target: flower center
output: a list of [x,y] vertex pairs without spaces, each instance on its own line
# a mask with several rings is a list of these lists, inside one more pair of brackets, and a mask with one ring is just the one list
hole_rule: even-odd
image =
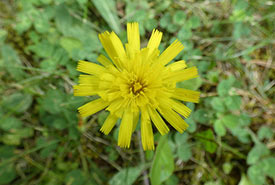
[[144,91],[145,86],[140,82],[138,81],[134,81],[136,82],[132,82],[130,85],[130,92],[131,92],[135,95],[137,95]]

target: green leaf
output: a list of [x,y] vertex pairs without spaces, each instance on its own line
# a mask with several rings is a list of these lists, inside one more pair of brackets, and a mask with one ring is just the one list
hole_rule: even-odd
[[161,18],[160,21],[160,25],[163,29],[164,28],[168,27],[169,24],[171,24],[172,18],[170,14],[166,12]]
[[184,81],[177,83],[177,87],[184,88],[192,90],[197,90],[202,84],[202,79],[199,77],[192,79],[185,81]]
[[[46,158],[48,157],[52,154],[54,154],[56,149],[58,145],[57,143],[52,143],[54,144],[48,145],[46,147],[42,147],[44,148],[40,151],[40,155],[42,158]],[[36,146],[39,147],[45,146],[47,143],[50,143],[50,140],[46,140],[48,139],[44,137],[39,137],[36,141]]]
[[179,30],[178,35],[179,40],[182,40],[180,41],[190,39],[192,36],[192,31],[189,29],[185,27],[183,27]]
[[150,172],[150,177],[152,185],[159,185],[161,184],[171,176],[174,170],[174,161],[173,156],[170,145],[168,143],[167,136],[162,136],[159,142],[153,162]]
[[181,10],[177,10],[173,16],[173,23],[174,23],[178,25],[183,25],[186,20],[186,16],[185,12]]
[[254,165],[248,168],[248,176],[251,181],[257,185],[261,185],[265,184],[265,177],[261,169],[261,165]]
[[195,28],[193,29],[200,27],[201,22],[200,24],[200,18],[197,16],[192,16],[188,19],[187,23],[187,27],[190,28]]
[[185,143],[179,146],[178,147],[177,151],[177,155],[181,160],[186,162],[187,161],[192,157],[192,152],[191,147],[189,143]]
[[208,111],[205,109],[198,109],[198,110],[194,112],[193,117],[194,115],[194,120],[198,122],[203,124],[207,124],[209,120],[209,118]]
[[231,110],[239,110],[242,102],[242,98],[239,96],[227,96],[225,99],[225,103],[228,109]]
[[270,152],[267,147],[263,144],[261,143],[256,144],[253,148],[252,148],[248,154],[247,160],[247,164],[255,164],[261,157],[269,154]]
[[101,111],[98,115],[98,121],[99,125],[101,125],[102,126],[107,117],[108,117],[109,113],[108,111]]
[[158,26],[158,21],[155,19],[149,19],[147,20],[146,20],[144,25],[147,30],[150,31],[150,32]]
[[223,97],[224,96],[228,95],[229,92],[232,87],[235,80],[232,78],[230,78],[226,80],[222,80],[219,84],[217,88],[217,89],[219,96]]
[[273,132],[271,128],[267,126],[263,126],[258,130],[257,134],[259,139],[261,140],[266,139],[270,139],[272,138],[274,133]]
[[1,166],[0,169],[0,185],[5,185],[11,183],[16,177],[16,172],[12,164],[8,164],[8,165]]
[[18,119],[14,117],[3,117],[1,122],[0,123],[0,128],[6,131],[8,131],[12,129],[17,129],[21,127],[22,125],[22,124],[21,120]]
[[273,157],[268,157],[259,161],[255,164],[250,167],[249,167],[248,171],[248,175],[249,179],[257,185],[259,185],[266,184],[265,180],[265,176],[268,176],[272,178],[275,178],[275,158]]
[[229,162],[227,162],[223,164],[223,171],[226,173],[224,174],[229,174],[231,171],[233,167],[233,165]]
[[227,115],[222,118],[222,121],[225,126],[230,129],[236,128],[238,126],[239,122],[239,116],[233,115],[229,114],[231,115]]
[[224,112],[226,110],[224,104],[223,99],[219,97],[214,97],[211,101],[211,105],[213,108],[215,110],[219,112]]
[[66,176],[65,180],[66,184],[75,185],[84,185],[85,183],[85,179],[83,174],[81,170],[77,169],[70,171]]
[[71,55],[72,55],[72,51],[76,49],[82,48],[82,42],[77,39],[70,37],[62,37],[60,40],[60,45]]
[[224,126],[222,121],[220,120],[216,120],[214,123],[214,129],[218,136],[225,136],[226,134],[226,130]]
[[108,24],[115,32],[119,34],[121,30],[121,28],[119,20],[117,13],[116,6],[116,2],[112,0],[92,0],[92,1],[96,8],[104,19]]
[[212,130],[210,129],[208,129],[208,130],[197,133],[196,135],[199,140],[203,145],[204,149],[210,153],[214,153],[215,152],[217,148],[217,144],[213,141],[215,141],[215,138]]
[[243,174],[242,175],[240,182],[239,181],[238,185],[255,185],[251,183],[253,182],[249,182],[251,181],[245,176],[247,175]]
[[17,53],[11,46],[7,45],[3,45],[2,47],[1,45],[1,55],[3,59],[4,63],[4,67],[11,77],[15,79],[15,80],[19,80],[23,79],[26,75],[25,72],[19,67],[22,67],[22,63]]
[[43,96],[43,98],[39,99],[39,101],[41,108],[53,114],[55,114],[59,113],[64,110],[63,109],[61,106],[65,101],[65,95],[62,91],[58,90],[55,90],[51,89],[46,92],[46,95]]
[[62,130],[66,128],[67,126],[68,128],[68,121],[62,117],[56,117],[56,120],[55,118],[52,124],[53,127],[59,130]]
[[123,169],[117,173],[110,179],[109,184],[110,185],[121,185],[119,184],[131,185],[135,182],[140,175],[145,166],[141,165],[140,166],[127,168]]
[[4,109],[8,112],[22,113],[24,112],[31,106],[32,102],[32,96],[29,94],[23,94],[19,92],[17,92],[15,93],[3,98],[3,100],[2,105]]
[[235,127],[230,129],[233,135],[237,137],[242,143],[249,143],[250,141],[250,135],[248,131],[249,130],[247,130],[244,128],[237,126],[239,127]]
[[165,185],[174,185],[179,184],[179,178],[175,175],[174,174],[172,175],[165,181]]
[[5,159],[13,157],[15,154],[15,147],[11,146],[3,145],[1,146],[0,147],[0,157],[1,159]]
[[64,4],[60,4],[60,5],[56,7],[56,13],[55,20],[56,26],[59,31],[65,35],[66,35],[70,32],[71,28],[73,25],[74,20],[72,16],[69,13],[66,6]]

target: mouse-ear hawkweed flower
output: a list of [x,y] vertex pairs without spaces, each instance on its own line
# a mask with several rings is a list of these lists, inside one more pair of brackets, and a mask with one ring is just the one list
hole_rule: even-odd
[[184,48],[180,41],[176,40],[165,50],[161,54],[158,49],[162,36],[162,32],[154,29],[146,48],[140,49],[140,39],[138,23],[127,23],[127,34],[128,42],[124,47],[121,41],[114,32],[106,32],[99,34],[99,38],[109,58],[101,54],[97,59],[101,65],[85,61],[79,61],[77,70],[86,74],[79,75],[79,85],[74,85],[74,96],[90,96],[97,95],[98,98],[82,106],[78,109],[82,117],[86,117],[104,109],[110,112],[103,125],[100,130],[107,136],[120,118],[121,120],[118,139],[118,146],[125,148],[130,148],[131,137],[137,125],[139,118],[141,125],[141,137],[144,150],[154,150],[154,143],[152,122],[161,135],[168,133],[169,129],[164,120],[165,120],[177,130],[181,133],[189,126],[180,115],[186,118],[190,115],[191,110],[180,101],[182,101],[198,103],[199,99],[200,93],[196,91],[179,88],[176,87],[176,83],[182,81],[198,77],[198,72],[196,67],[187,68],[185,61],[181,60],[169,64]]

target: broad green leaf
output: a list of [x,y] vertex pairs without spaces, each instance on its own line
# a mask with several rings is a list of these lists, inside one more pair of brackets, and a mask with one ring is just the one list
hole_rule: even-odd
[[182,10],[177,10],[173,16],[173,23],[180,25],[183,25],[186,20],[186,13]]
[[8,164],[8,165],[1,166],[0,169],[0,185],[5,185],[11,183],[16,177],[16,172],[13,165],[12,164]]
[[21,127],[22,125],[22,124],[21,120],[18,119],[14,117],[6,117],[4,116],[1,121],[0,124],[0,128],[6,131],[8,131],[12,129],[17,129]]
[[229,162],[227,162],[223,164],[223,171],[226,173],[224,174],[229,174],[231,171],[233,167],[233,165]]
[[164,185],[174,185],[179,184],[179,178],[174,174],[172,175],[165,181]]
[[219,96],[223,97],[224,96],[228,95],[230,90],[232,87],[235,80],[233,79],[235,78],[228,78],[230,79],[223,80],[220,82],[217,88],[217,89]]
[[160,21],[160,25],[163,29],[164,28],[168,27],[169,24],[171,24],[172,18],[170,14],[166,12],[161,18]]
[[177,86],[181,88],[184,88],[192,90],[197,90],[202,84],[202,79],[199,77],[185,81],[177,83]]
[[61,32],[65,35],[69,34],[69,33],[74,22],[74,18],[72,17],[67,9],[67,8],[64,4],[60,4],[60,5],[56,7],[56,13],[55,20],[56,26],[59,30]]
[[145,166],[141,165],[140,166],[127,168],[123,169],[117,173],[110,179],[109,184],[110,185],[119,185],[123,184],[128,185],[132,185],[137,179],[140,175]]
[[15,93],[3,98],[2,107],[3,105],[4,110],[6,110],[8,112],[22,113],[24,112],[31,106],[32,102],[32,96],[29,94],[25,94],[18,92]]
[[9,73],[10,76],[16,80],[20,80],[24,78],[26,76],[25,72],[19,67],[22,67],[22,63],[16,51],[10,46],[5,44],[6,45],[1,46],[1,55],[2,57],[5,70]]
[[248,143],[252,140],[250,140],[250,135],[248,131],[248,130],[245,129],[245,128],[238,126],[239,127],[235,127],[230,129],[233,135],[237,137],[242,143]]
[[253,148],[252,148],[248,154],[247,160],[247,164],[255,164],[261,157],[269,154],[270,152],[267,147],[263,144],[261,143],[256,144]]
[[55,117],[57,118],[53,121],[52,126],[57,129],[60,130],[62,130],[66,128],[67,126],[68,128],[68,122],[65,118],[61,117]]
[[82,43],[77,39],[70,37],[62,37],[60,40],[60,45],[71,55],[72,55],[72,51],[76,49],[82,48]]
[[275,157],[273,156],[274,157],[269,157],[265,158],[261,161],[262,165],[262,167],[261,168],[266,175],[272,178],[275,178]]
[[239,124],[239,116],[235,115],[230,115],[232,114],[228,115],[227,115],[222,118],[222,121],[225,126],[230,129],[236,128]]
[[120,33],[121,29],[120,23],[119,20],[117,13],[116,6],[116,1],[110,0],[92,0],[92,1],[96,8],[103,18],[114,31],[118,34]]
[[225,99],[225,104],[229,110],[239,110],[242,102],[242,98],[239,96],[227,96]]
[[210,129],[208,129],[208,130],[200,132],[199,131],[196,135],[198,139],[203,145],[204,149],[210,153],[214,153],[215,152],[217,148],[217,144],[215,142],[215,138],[212,130]]
[[100,126],[101,124],[101,127],[109,114],[109,112],[105,111],[101,111],[98,115],[98,122]]
[[51,113],[54,114],[60,113],[64,109],[60,106],[65,102],[66,94],[59,90],[55,90],[51,89],[49,90],[48,90],[44,96],[40,99],[39,100],[40,105],[42,109]]
[[150,19],[146,20],[144,25],[146,29],[150,32],[158,26],[158,21],[155,19]]
[[184,161],[188,161],[192,156],[192,152],[190,144],[186,142],[187,143],[181,144],[183,145],[178,146],[177,151],[177,155],[179,158],[180,159]]
[[214,125],[214,129],[218,136],[225,136],[226,134],[226,130],[224,126],[222,121],[220,120],[215,120]]
[[65,180],[66,184],[75,185],[84,185],[86,180],[85,179],[82,171],[78,169],[76,169],[71,171],[70,171],[66,176]]
[[0,157],[1,159],[5,159],[13,157],[15,154],[15,147],[6,145],[1,145],[0,148]]
[[197,16],[192,16],[188,19],[186,27],[194,29],[199,27],[200,25],[200,18]]
[[[42,147],[44,148],[40,151],[40,155],[42,158],[46,158],[48,157],[52,154],[54,154],[56,149],[58,145],[57,143],[53,143],[53,144],[45,146],[47,147]],[[51,141],[46,139],[48,138],[43,137],[39,137],[36,141],[36,146],[39,147],[44,146]]]
[[209,120],[209,118],[208,111],[205,109],[197,109],[199,110],[195,111],[193,115],[195,120],[196,121],[203,124],[207,124]]
[[254,183],[256,184],[254,185],[259,185],[266,184],[265,177],[266,176],[268,176],[272,178],[275,178],[275,158],[273,157],[268,157],[259,161],[255,164],[249,167],[248,170],[248,176],[250,180]]
[[179,30],[178,35],[179,40],[182,40],[180,41],[185,40],[186,40],[191,38],[192,34],[191,30],[185,27],[183,27]]
[[263,173],[260,165],[252,165],[254,166],[250,166],[248,169],[247,173],[250,180],[256,185],[261,185],[265,184],[265,175]]
[[253,185],[255,184],[251,184],[253,183],[247,178],[245,174],[242,174],[242,176],[240,182],[239,181],[238,185]]
[[211,105],[213,108],[215,110],[219,112],[224,112],[226,109],[225,108],[223,99],[219,97],[214,97],[211,101]]
[[174,170],[174,161],[173,156],[170,145],[168,143],[167,136],[163,136],[160,140],[157,148],[155,156],[150,172],[150,177],[152,185],[159,185],[161,184],[171,176]]
[[260,140],[267,139],[271,139],[273,137],[274,133],[272,130],[273,129],[267,126],[262,126],[258,131],[257,133],[258,137]]

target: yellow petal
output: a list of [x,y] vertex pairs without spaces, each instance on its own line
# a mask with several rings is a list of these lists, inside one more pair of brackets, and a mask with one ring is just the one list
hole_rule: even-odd
[[183,131],[187,129],[188,125],[176,112],[171,109],[166,108],[164,107],[160,107],[158,110],[161,114],[170,124],[171,125],[178,131],[181,133],[183,133]]
[[184,60],[180,60],[180,61],[175,62],[167,66],[167,68],[171,70],[172,71],[178,71],[186,68],[187,66]]
[[74,96],[89,96],[96,95],[97,93],[96,87],[95,89],[93,86],[89,85],[75,85],[74,87],[73,85],[74,92]]
[[105,72],[106,70],[105,68],[97,64],[90,62],[80,60],[78,63],[77,70],[81,72],[93,75],[99,75]]
[[133,128],[132,132],[134,132],[138,123],[139,119],[139,112],[133,112],[134,115],[133,120]]
[[136,52],[140,51],[140,41],[139,26],[137,22],[133,22],[135,23],[127,23],[127,32],[128,44],[127,49],[129,52],[130,56],[133,56]]
[[149,113],[152,120],[154,124],[162,136],[163,135],[164,135],[168,133],[169,131],[169,129],[163,120],[160,116],[158,112],[154,109],[148,106]]
[[118,145],[119,146],[123,148],[129,148],[130,146],[131,139],[133,126],[133,114],[129,108],[127,108],[124,112],[121,122],[120,128],[119,128]]
[[169,74],[169,75],[166,79],[169,81],[174,82],[178,82],[187,80],[198,77],[198,71],[196,67],[192,67],[179,71],[174,72]]
[[147,48],[149,48],[149,52],[148,55],[151,55],[154,50],[157,49],[158,49],[160,43],[162,38],[162,32],[161,32],[156,29],[154,29],[148,43]]
[[111,32],[110,37],[110,39],[116,53],[116,55],[120,60],[120,62],[123,62],[126,58],[126,53],[122,43],[118,36],[113,32]]
[[94,87],[95,89],[98,85],[98,81],[99,81],[98,77],[90,75],[82,75],[82,73],[79,77],[79,84],[88,85],[90,85]]
[[82,117],[85,117],[93,114],[103,109],[109,105],[109,103],[100,98],[95,100],[94,100],[78,108],[79,112]]
[[142,109],[141,116],[141,133],[142,145],[144,150],[154,150],[154,137],[152,129],[152,127],[149,115],[147,110]]
[[178,88],[176,88],[175,91],[172,96],[174,98],[182,101],[191,102],[197,103],[199,102],[200,92],[186,89]]
[[112,41],[111,40],[111,34],[113,35],[112,37],[115,37],[114,34],[108,32],[107,30],[106,32],[99,34],[99,39],[102,44],[103,47],[108,55],[112,60],[115,65],[119,68],[121,68],[121,63],[119,59],[118,60],[118,56]]
[[174,100],[171,100],[171,105],[173,110],[174,110],[178,113],[182,115],[186,118],[189,117],[190,113],[191,113],[191,109],[186,106],[182,103],[178,101]]
[[160,65],[165,65],[175,58],[181,51],[184,47],[181,43],[180,41],[176,40],[159,56],[158,61],[158,63],[162,64]]
[[119,118],[114,115],[110,114],[109,114],[105,121],[104,122],[104,123],[100,130],[102,132],[106,135],[108,135],[115,125],[118,119]]
[[105,56],[101,54],[100,56],[99,54],[99,58],[98,56],[97,61],[101,63],[102,65],[106,67],[111,66],[113,66],[112,62]]

